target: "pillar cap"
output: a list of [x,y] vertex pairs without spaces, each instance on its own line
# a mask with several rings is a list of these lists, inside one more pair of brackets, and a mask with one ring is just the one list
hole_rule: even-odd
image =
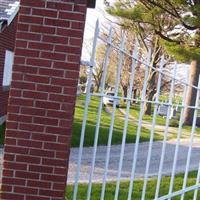
[[96,0],[87,0],[87,7],[90,8],[95,8],[96,2]]

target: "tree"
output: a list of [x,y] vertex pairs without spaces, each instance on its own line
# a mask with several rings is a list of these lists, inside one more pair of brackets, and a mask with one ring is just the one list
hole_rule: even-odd
[[[158,36],[161,43],[164,48],[173,56],[180,61],[185,62],[191,62],[190,77],[189,84],[197,86],[198,81],[200,73],[200,0],[139,0],[132,2],[128,0],[119,0],[113,7],[109,8],[109,12],[114,15],[130,20],[132,23],[137,24],[142,28],[148,27],[150,31]],[[197,91],[194,87],[189,87],[186,100],[187,106],[191,106],[195,106]],[[191,125],[193,121],[194,109],[190,107],[186,107],[184,123],[188,125]]]

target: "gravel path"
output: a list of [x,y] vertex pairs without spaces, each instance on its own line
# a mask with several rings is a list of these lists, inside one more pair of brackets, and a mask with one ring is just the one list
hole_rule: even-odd
[[[113,145],[111,148],[111,154],[109,166],[108,177],[107,181],[116,181],[117,174],[121,147],[120,145]],[[106,153],[106,146],[99,146],[97,150],[96,162],[94,175],[93,182],[102,182],[102,178],[104,170]],[[145,169],[149,143],[145,142],[146,143],[140,143],[139,146],[138,156],[136,168],[136,178],[143,178],[144,176]],[[80,181],[78,182],[84,183],[88,182],[89,175],[91,164],[92,154],[93,148],[84,148],[81,168]],[[153,143],[152,155],[150,165],[149,176],[157,176],[161,156],[162,142],[157,141]],[[124,157],[123,164],[122,174],[121,179],[129,179],[130,177],[133,157],[133,153],[135,144],[126,144]],[[166,152],[164,161],[163,174],[168,175],[171,173],[174,155],[176,140],[168,141],[166,148]],[[178,160],[177,164],[176,173],[184,172],[186,163],[188,148],[188,140],[182,140],[178,156]],[[74,181],[75,173],[77,165],[78,152],[78,148],[72,148],[71,151],[69,168],[68,183],[72,184]],[[198,138],[193,145],[190,168],[190,170],[197,170],[200,158],[200,141]],[[0,176],[1,174],[3,149],[0,149]]]
[[[109,166],[108,177],[107,181],[115,181],[117,176],[118,167],[121,147],[120,145],[113,145],[111,149],[111,157]],[[140,178],[144,177],[147,156],[149,143],[145,142],[140,144],[139,147],[137,163],[136,168],[136,178]],[[102,178],[104,170],[106,153],[106,146],[99,146],[97,151],[95,173],[93,179],[94,182],[102,182]],[[149,176],[157,176],[159,167],[162,146],[162,142],[154,142],[153,145],[151,160],[150,165]],[[125,153],[123,163],[122,175],[122,179],[129,179],[131,174],[132,162],[133,158],[134,144],[127,144],[125,148]],[[91,164],[92,154],[92,148],[84,148],[81,170],[80,178],[80,182],[84,183],[88,181]],[[172,168],[173,161],[176,141],[172,140],[167,143],[165,158],[164,156],[163,174],[170,175]],[[188,146],[188,140],[182,140],[178,156],[178,160],[177,164],[176,173],[184,172],[187,158]],[[77,164],[78,150],[77,148],[73,148],[71,151],[69,170],[68,181],[69,183],[73,183]],[[200,140],[196,140],[193,146],[191,159],[190,170],[197,170],[200,159]]]

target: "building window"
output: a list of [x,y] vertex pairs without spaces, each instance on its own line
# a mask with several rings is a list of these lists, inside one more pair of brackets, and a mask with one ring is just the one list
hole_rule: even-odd
[[6,50],[5,57],[4,69],[3,80],[3,87],[9,87],[11,82],[12,74],[13,61],[14,57],[14,53],[12,51]]

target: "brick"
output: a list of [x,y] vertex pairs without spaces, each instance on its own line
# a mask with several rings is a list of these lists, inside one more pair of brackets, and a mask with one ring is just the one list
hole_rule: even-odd
[[25,62],[25,58],[23,57],[15,56],[14,58],[14,62],[16,66],[16,62],[18,64],[24,64]]
[[[45,173],[50,174],[48,173],[53,173],[53,167],[46,166],[36,165],[29,165],[29,170],[30,172]],[[43,154],[39,153],[38,155],[41,154],[40,156],[45,156]],[[44,151],[43,151],[44,153],[46,152]]]
[[14,97],[21,97],[21,92],[22,94],[21,90],[13,89],[11,87],[10,91],[10,95],[12,95]]
[[24,80],[27,82],[42,83],[49,83],[49,77],[44,76],[34,75],[27,74],[24,76]]
[[34,33],[39,33],[54,34],[55,32],[55,28],[51,27],[39,26],[35,25],[31,25],[30,31]]
[[75,87],[65,87],[64,90],[64,94],[68,94],[68,95],[72,96],[76,95],[77,91],[77,88]]
[[46,93],[37,92],[29,91],[24,91],[22,96],[26,98],[36,99],[40,99],[47,100],[48,96],[48,94]]
[[57,11],[53,10],[37,9],[33,8],[32,11],[32,15],[36,15],[44,17],[49,17],[56,18],[57,16]]
[[59,125],[59,127],[64,128],[72,128],[72,122],[69,120],[60,120]]
[[20,155],[16,155],[16,162],[23,163],[29,163],[40,164],[40,158],[33,156]]
[[64,3],[63,1],[63,3],[53,2],[47,2],[47,8],[49,8],[57,10],[65,10],[72,11],[73,5],[73,4]]
[[24,106],[33,106],[33,100],[29,99],[25,99],[12,97],[12,98],[9,99],[9,103],[12,104]]
[[20,14],[18,19],[20,24],[22,21],[22,23],[33,24],[43,24],[43,18],[42,17],[38,17],[25,15]]
[[42,148],[42,142],[38,141],[28,140],[18,139],[18,146],[24,147],[37,148]]
[[44,145],[44,149],[50,150],[65,151],[67,150],[67,145],[65,144],[54,143],[50,142],[46,142]]
[[52,181],[57,182],[62,182],[66,180],[66,179],[65,175],[62,176],[54,175],[42,174],[41,179],[42,177],[42,180]]
[[32,135],[32,139],[35,140],[43,141],[52,142],[56,142],[57,141],[57,137],[55,135],[49,134],[45,133],[47,134],[35,133],[33,133]]
[[[27,66],[21,65],[14,65],[13,68],[14,71],[19,72],[28,73],[32,74],[36,74],[38,70],[36,67]],[[21,82],[20,82],[20,83],[24,84]],[[13,83],[12,86],[13,88]],[[14,82],[16,82],[15,80]]]
[[[49,44],[43,44],[45,43],[41,44],[40,42],[29,42],[28,47],[28,48],[41,50],[45,50],[52,51],[54,47],[53,45]],[[51,61],[47,60],[45,60],[39,59],[41,60],[33,59],[27,59],[27,65],[28,63],[31,64],[33,63],[31,62],[38,61],[38,63],[47,62],[44,64],[48,63],[48,64],[50,63],[51,65]],[[44,66],[46,66],[45,64]],[[50,67],[49,65],[48,67]]]
[[66,79],[62,78],[64,79],[60,78],[52,78],[51,80],[51,84],[56,85],[63,86],[63,85],[67,86],[76,87],[78,82],[78,80]]
[[3,199],[8,200],[16,200],[17,199],[24,200],[24,195],[20,194],[16,194],[12,193],[3,192],[1,195],[2,200],[5,200]]
[[[28,58],[26,63],[29,65],[40,67],[47,67],[47,68],[51,67],[51,61],[47,60],[41,59]],[[36,73],[38,70],[38,68],[32,68],[35,69]],[[45,43],[44,47],[46,45]],[[33,44],[32,42],[31,44]]]
[[12,186],[6,185],[2,185],[1,188],[1,190],[7,192],[11,192],[12,190]]
[[18,82],[14,81],[16,82],[12,82],[12,88],[15,89],[13,88],[20,89],[35,90],[35,84],[34,83],[26,82]]
[[22,123],[19,125],[19,129],[24,130],[38,132],[43,132],[44,130],[44,126],[40,125],[32,124],[28,124]]
[[6,145],[5,148],[5,152],[10,153],[12,153],[15,148],[15,153],[18,154],[28,154],[28,150],[29,152],[28,148],[26,148],[18,146],[10,146]]
[[28,177],[28,179],[39,179],[39,175],[40,177],[39,173],[28,172],[20,171],[16,171],[15,173],[15,177],[20,178]]
[[6,177],[12,177],[14,173],[13,170],[4,170],[3,172],[3,176]]
[[65,188],[65,184],[59,183],[54,183],[53,188],[55,190],[64,190]]
[[38,193],[38,189],[36,189],[25,187],[21,187],[15,186],[14,188],[14,192],[18,193],[27,194],[25,193],[33,194],[37,194]]
[[72,54],[80,54],[81,52],[81,48],[79,47],[63,46],[64,45],[56,45],[55,47],[55,51],[58,52],[70,52]]
[[[57,159],[43,158],[42,160],[42,164],[50,166],[66,166],[66,161],[64,160]],[[48,181],[51,179],[42,179],[44,180],[48,180]]]
[[72,9],[76,12],[85,13],[87,8],[85,5],[74,5],[74,9]]
[[[8,115],[5,144],[4,174],[2,192],[6,199],[36,200],[63,200],[65,196],[65,190],[67,170],[67,166],[69,155],[69,147],[71,138],[73,117],[80,64],[81,51],[85,20],[86,4],[85,0],[52,1],[36,0],[38,1],[21,0],[16,38],[15,55],[13,69],[13,79],[10,92],[8,111]],[[15,34],[12,38],[13,45],[15,40]],[[10,39],[5,42],[11,43]],[[10,49],[14,49],[14,44]],[[9,185],[13,187],[5,188]],[[2,42],[0,36],[0,44]]]
[[21,114],[13,114],[9,113],[8,115],[8,119],[11,121],[15,121],[22,122],[31,123],[32,121],[32,116],[23,115]]
[[50,92],[53,93],[61,93],[62,89],[61,87],[57,86],[47,85],[37,84],[37,91],[49,92],[50,94]]
[[26,42],[28,41],[24,41],[18,40],[17,39],[16,44],[19,48],[26,48],[28,43]]
[[44,25],[58,27],[62,27],[69,28],[70,26],[70,22],[65,20],[51,19],[46,18],[44,23],[46,24]]
[[11,185],[11,184],[14,185],[25,185],[25,179],[11,178],[3,177],[2,180],[3,183]]
[[49,182],[40,181],[28,180],[27,182],[27,186],[33,187],[37,187],[36,188],[38,187],[43,188],[50,188],[51,187],[51,183]]
[[85,15],[81,13],[77,13],[73,12],[74,13],[68,12],[61,12],[63,11],[59,12],[59,18],[62,19],[66,19],[80,21],[84,21],[85,19]]
[[38,124],[49,125],[49,124],[55,126],[59,125],[58,124],[58,119],[53,119],[45,117],[37,117],[35,116],[33,120],[34,123]]
[[83,42],[82,39],[78,38],[70,38],[69,43],[69,45],[76,46],[81,46],[82,42]]
[[52,117],[60,119],[67,119],[68,117],[68,113],[66,112],[54,110],[49,110],[48,112],[47,110],[47,115],[48,117]]
[[21,114],[26,114],[36,116],[44,116],[46,112],[44,109],[34,108],[22,107],[21,110]]
[[[32,33],[26,32],[19,32],[16,34],[17,38],[22,40],[22,39],[30,41],[40,41],[41,39],[41,34]],[[22,54],[20,55],[24,55],[26,54]]]
[[62,70],[51,69],[45,68],[40,68],[39,70],[39,74],[42,75],[44,75],[52,77],[54,76],[54,77],[58,76],[56,77],[63,77],[64,75],[64,71]]
[[42,39],[43,43],[44,42],[55,44],[68,44],[69,38],[67,37],[59,37],[55,35],[52,36],[48,35],[44,35]]
[[24,6],[37,7],[41,8],[39,7],[45,7],[45,1],[41,0],[33,1],[21,0],[21,4]]
[[77,64],[62,62],[60,62],[56,61],[55,63],[54,61],[53,68],[60,69],[62,69],[67,70],[65,69],[72,70],[79,70],[80,66]]
[[39,192],[40,195],[45,196],[49,196],[49,195],[53,197],[60,197],[58,196],[62,197],[63,195],[63,191],[48,190],[41,189]]
[[20,9],[20,13],[22,14],[26,14],[27,15],[31,14],[31,10],[33,10],[29,7],[27,7],[21,6]]
[[[35,199],[40,200],[49,200],[49,198],[47,197],[43,197],[39,196],[41,197],[37,196],[36,196],[28,194],[26,198],[26,200],[37,200]],[[38,186],[39,188],[39,185]]]
[[6,126],[7,130],[12,129],[17,129],[18,127],[18,123],[16,122],[12,122],[8,120],[7,119],[7,123],[8,121],[10,122],[6,124]]
[[67,128],[55,127],[51,126],[47,126],[46,128],[46,132],[49,133],[62,135],[66,135],[66,134],[69,130]]
[[60,104],[58,103],[52,102],[40,101],[36,101],[36,107],[40,108],[51,109],[60,109]]
[[18,130],[7,130],[6,135],[8,137],[21,138],[25,139],[29,139],[31,135],[31,133],[29,132]]
[[67,58],[68,62],[72,62],[75,63],[80,64],[80,56],[76,55],[68,55]]
[[5,140],[6,145],[16,145],[16,139],[6,137]]
[[[69,154],[65,151],[66,152],[56,152],[56,158],[61,159],[66,159]],[[62,143],[66,143],[69,142],[69,137],[67,142],[65,139]]]
[[60,60],[64,61],[66,57],[67,56],[63,53],[54,53],[46,52],[42,52],[41,54],[41,58],[49,59],[56,60]]
[[67,96],[63,95],[55,94],[50,94],[49,100],[50,98],[51,101],[60,102],[73,102],[74,101],[74,97],[69,96],[65,95]]
[[79,30],[83,30],[84,26],[84,23],[80,22],[71,22],[71,28],[77,30],[75,29]]
[[31,50],[25,49],[16,48],[15,53],[17,55],[26,55],[28,57],[39,57],[39,52],[35,50]]
[[4,160],[10,161],[14,161],[15,157],[16,156],[11,154],[5,153],[4,154]]
[[76,37],[81,37],[82,34],[83,36],[83,32],[79,30],[73,30],[62,28],[57,28],[57,34],[61,36]]

